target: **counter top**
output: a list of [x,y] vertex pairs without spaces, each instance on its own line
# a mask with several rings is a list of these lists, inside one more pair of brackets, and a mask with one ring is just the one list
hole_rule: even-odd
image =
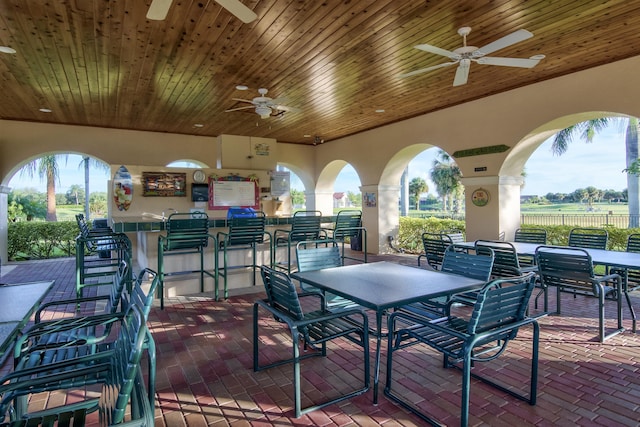
[[[112,229],[116,232],[130,232],[145,231],[156,232],[165,230],[166,220],[162,220],[161,215],[151,214],[139,216],[118,216],[112,217],[109,221]],[[290,224],[292,220],[292,216],[280,217],[266,217],[266,225],[271,226],[286,225]],[[224,228],[229,226],[226,218],[209,218],[209,228]],[[322,217],[322,223],[330,223],[335,222],[335,216]]]

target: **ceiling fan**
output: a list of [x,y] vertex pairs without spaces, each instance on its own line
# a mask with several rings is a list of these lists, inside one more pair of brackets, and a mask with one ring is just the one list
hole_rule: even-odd
[[427,72],[432,70],[458,64],[454,80],[453,86],[459,86],[467,83],[470,66],[472,61],[479,64],[526,68],[531,68],[538,64],[540,60],[544,59],[545,55],[536,55],[527,59],[523,58],[493,57],[485,56],[486,55],[532,37],[532,33],[523,29],[518,30],[480,48],[473,46],[468,46],[466,38],[471,31],[471,27],[463,27],[458,30],[458,34],[463,37],[463,46],[451,51],[433,46],[428,44],[421,44],[413,47],[421,50],[450,58],[452,61],[402,74],[398,76],[402,78],[408,77]]
[[[214,0],[218,4],[245,23],[249,23],[257,19],[257,15],[239,0]],[[173,0],[153,0],[148,10],[146,17],[151,20],[164,20],[166,17],[169,9],[172,4]]]
[[282,98],[273,99],[266,96],[268,90],[265,88],[261,88],[257,90],[261,96],[256,97],[251,100],[236,98],[232,99],[236,101],[250,103],[251,105],[229,109],[224,112],[229,112],[247,109],[255,108],[255,113],[259,115],[263,120],[273,115],[280,115],[286,112],[299,112],[297,108],[286,106],[281,103],[285,100]]

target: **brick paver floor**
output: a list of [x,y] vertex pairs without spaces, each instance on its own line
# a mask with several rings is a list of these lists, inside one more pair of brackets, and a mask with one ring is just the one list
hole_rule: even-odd
[[[225,301],[216,302],[206,295],[166,298],[164,311],[155,306],[148,321],[158,347],[155,419],[158,426],[274,426],[297,425],[330,426],[406,426],[423,425],[422,421],[389,401],[380,392],[379,405],[372,405],[372,392],[308,414],[298,419],[293,418],[292,385],[292,368],[288,365],[256,373],[252,370],[252,303],[264,294],[258,292],[234,296]],[[600,344],[596,338],[598,325],[595,299],[563,294],[563,315],[541,318],[540,362],[538,404],[532,407],[473,379],[471,392],[470,425],[514,426],[537,425],[543,426],[640,425],[640,334],[632,334],[628,310],[624,310],[626,331]],[[441,357],[425,346],[414,346],[400,352],[394,367],[394,389],[404,390],[418,406],[449,425],[459,424],[460,372],[454,369],[443,369]],[[303,404],[329,396],[354,384],[361,378],[360,349],[344,342],[329,343],[328,357],[309,359],[303,363]],[[74,293],[74,261],[64,260],[18,263],[4,268],[0,282],[10,283],[56,279],[55,287],[49,299],[67,297]],[[523,329],[517,339],[501,357],[492,362],[477,364],[475,369],[503,380],[512,387],[525,391],[529,365],[531,330]],[[274,357],[290,346],[286,342],[288,336],[283,326],[265,316],[262,321],[263,357]],[[396,256],[384,258],[416,266],[416,257]],[[607,303],[608,326],[614,327],[615,302]],[[635,309],[640,309],[640,293],[635,292],[632,297]],[[386,352],[383,348],[381,387],[384,383]],[[7,361],[3,368],[5,372],[11,367]]]

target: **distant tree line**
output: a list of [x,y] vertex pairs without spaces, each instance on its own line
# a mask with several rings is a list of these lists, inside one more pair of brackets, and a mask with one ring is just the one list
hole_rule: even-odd
[[542,204],[547,203],[585,203],[589,204],[605,202],[614,203],[627,202],[628,198],[627,190],[620,191],[612,190],[601,190],[589,185],[589,187],[577,189],[570,193],[548,193],[542,197],[536,196],[526,198],[523,202],[528,203]]

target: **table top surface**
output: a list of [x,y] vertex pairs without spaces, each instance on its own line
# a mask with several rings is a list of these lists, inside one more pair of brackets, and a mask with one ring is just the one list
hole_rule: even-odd
[[428,270],[389,262],[377,262],[337,267],[313,271],[292,273],[292,278],[296,279],[351,300],[362,306],[379,311],[385,309],[405,305],[410,303],[480,288],[486,282],[457,275]]
[[0,311],[0,358],[2,358],[14,337],[17,333],[17,329],[22,328],[28,321],[35,308],[37,307],[55,281],[43,281],[39,282],[9,284],[0,286],[0,304],[2,304]]
[[[591,257],[594,263],[625,268],[640,268],[640,253],[584,248],[576,248],[585,250]],[[538,247],[543,246],[552,246],[554,245],[542,245],[534,243],[514,242],[507,242],[512,244],[519,255],[534,255]],[[475,243],[467,241],[459,245],[473,249]],[[567,246],[554,246],[558,250],[565,248],[572,248]]]

